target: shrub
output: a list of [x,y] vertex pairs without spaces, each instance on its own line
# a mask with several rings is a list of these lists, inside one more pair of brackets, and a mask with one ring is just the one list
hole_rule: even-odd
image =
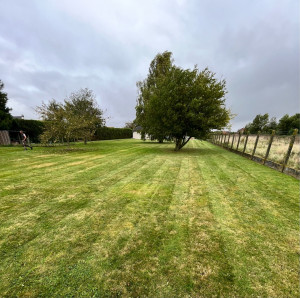
[[35,143],[39,142],[39,137],[43,132],[44,127],[44,123],[42,121],[36,120],[35,120],[14,119],[13,118],[12,123],[10,129],[11,130],[18,131],[22,130],[26,133],[25,134],[29,136],[30,140],[30,141]]

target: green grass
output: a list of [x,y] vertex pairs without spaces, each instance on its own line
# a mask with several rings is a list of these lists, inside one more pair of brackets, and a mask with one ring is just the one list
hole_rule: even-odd
[[299,184],[296,179],[258,164],[206,142],[193,140],[179,152],[173,152],[174,144],[162,144],[132,140],[116,140],[91,143],[85,146],[76,144],[70,151],[66,147],[48,148],[39,147],[24,152],[21,147],[0,147],[0,296],[37,296],[41,297],[66,296],[126,296],[195,297],[228,296],[295,297],[299,295],[298,271],[299,261],[298,221],[299,217]]

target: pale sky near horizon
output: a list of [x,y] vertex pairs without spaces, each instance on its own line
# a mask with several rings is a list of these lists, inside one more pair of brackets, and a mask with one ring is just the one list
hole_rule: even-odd
[[26,119],[38,119],[35,107],[54,98],[60,102],[72,92],[87,87],[94,91],[98,104],[105,112],[108,126],[123,127],[125,123],[134,119],[137,93],[136,82],[145,79],[151,61],[156,54],[167,50],[172,52],[175,64],[184,68],[192,68],[196,63],[200,69],[207,67],[227,82],[226,104],[236,116],[232,121],[232,130],[239,129],[249,122],[258,114],[268,113],[278,119],[284,115],[299,113],[299,52],[299,12],[300,6],[298,0],[173,0],[123,0],[104,1],[100,0],[26,0],[0,0],[0,78],[5,84],[5,91],[9,97],[8,106],[12,108],[12,115],[24,115]]

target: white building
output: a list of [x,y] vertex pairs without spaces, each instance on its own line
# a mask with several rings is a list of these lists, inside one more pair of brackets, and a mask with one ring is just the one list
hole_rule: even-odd
[[133,139],[141,139],[141,134],[139,132],[135,131],[133,131]]
[[[141,132],[142,128],[141,126],[137,126],[134,130],[133,128],[133,139],[141,139]],[[145,136],[146,139],[150,139],[148,135]]]

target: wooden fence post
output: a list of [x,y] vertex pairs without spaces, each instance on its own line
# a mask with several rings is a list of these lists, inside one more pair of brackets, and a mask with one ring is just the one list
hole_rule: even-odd
[[238,151],[238,149],[240,141],[241,136],[241,132],[239,132],[239,136],[237,144],[236,151]]
[[226,140],[227,134],[224,134],[224,139],[223,146],[226,147]]
[[221,135],[221,140],[220,145],[224,146],[223,145],[223,139],[224,135],[222,133]]
[[268,146],[265,156],[263,160],[263,163],[264,165],[268,157],[271,147],[275,133],[275,130],[272,130],[272,132]]
[[234,140],[235,136],[235,133],[233,133],[233,136],[231,146],[231,150],[233,147]]
[[246,138],[243,150],[243,155],[245,152],[246,148],[249,135],[249,132],[247,132]]
[[254,146],[252,154],[251,159],[253,159],[255,153],[259,138],[260,132],[259,130],[258,132]]
[[227,141],[226,142],[227,134],[225,134],[224,143],[224,147],[226,147]]
[[284,159],[284,160],[281,172],[283,172],[288,162],[290,155],[292,151],[293,145],[295,141],[296,136],[298,132],[298,129],[294,129],[293,135],[292,135],[288,149],[288,150]]
[[228,147],[229,143],[230,137],[231,134],[229,132],[228,137],[226,148],[227,147],[228,149],[229,145]]

